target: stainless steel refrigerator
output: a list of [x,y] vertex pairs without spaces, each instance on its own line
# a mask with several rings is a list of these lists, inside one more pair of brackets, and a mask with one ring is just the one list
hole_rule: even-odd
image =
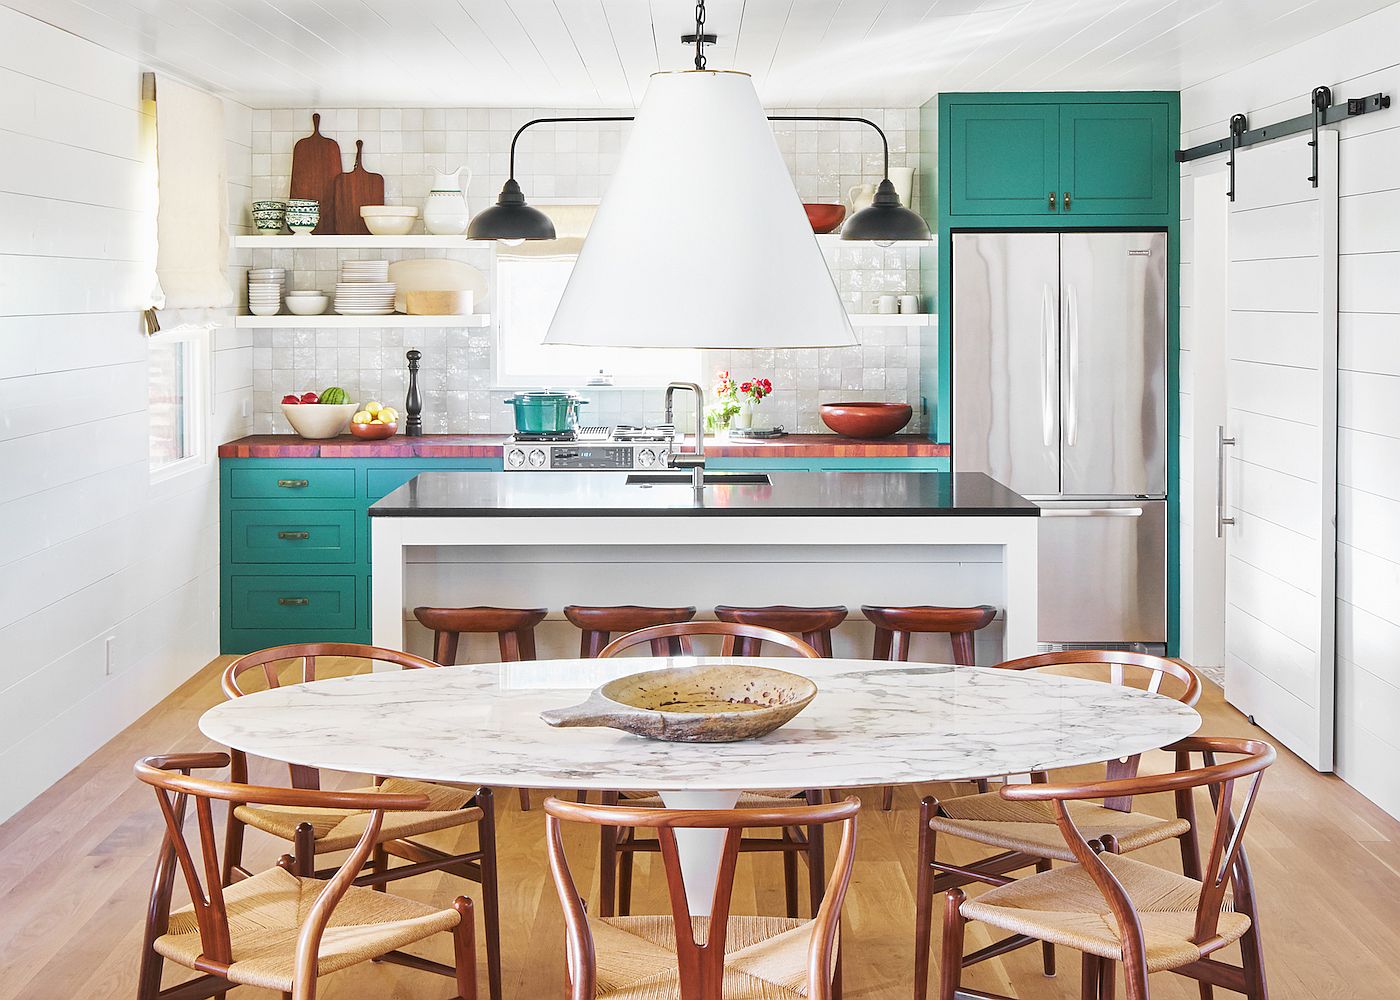
[[952,466],[957,471],[982,471],[1041,504],[1039,640],[1046,645],[1160,648],[1166,643],[1166,233],[955,233],[952,266]]

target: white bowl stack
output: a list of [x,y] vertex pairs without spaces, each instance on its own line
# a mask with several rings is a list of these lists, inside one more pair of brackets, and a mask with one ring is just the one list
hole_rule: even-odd
[[277,315],[281,309],[285,280],[285,268],[255,268],[248,271],[248,299],[250,312],[254,315],[261,316]]
[[396,287],[394,283],[388,281],[388,260],[346,260],[341,263],[339,280],[335,286],[334,311],[343,315],[387,315],[393,313]]

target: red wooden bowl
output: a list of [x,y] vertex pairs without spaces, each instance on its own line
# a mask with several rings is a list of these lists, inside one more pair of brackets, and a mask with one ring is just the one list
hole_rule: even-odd
[[842,222],[846,214],[846,206],[839,204],[804,203],[804,208],[814,232],[818,234],[825,234],[833,232]]
[[397,423],[379,424],[356,424],[352,422],[349,426],[351,434],[358,438],[369,440],[380,440],[388,438],[394,435],[398,429]]
[[905,403],[873,402],[841,402],[821,404],[819,410],[822,420],[832,431],[847,437],[869,439],[888,437],[905,427],[912,418],[912,407]]

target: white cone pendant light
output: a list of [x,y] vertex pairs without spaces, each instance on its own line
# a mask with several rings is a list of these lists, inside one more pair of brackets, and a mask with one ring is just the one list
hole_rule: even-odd
[[740,72],[699,70],[653,75],[619,164],[593,221],[544,343],[597,346],[750,348],[849,346],[857,340],[749,76]]

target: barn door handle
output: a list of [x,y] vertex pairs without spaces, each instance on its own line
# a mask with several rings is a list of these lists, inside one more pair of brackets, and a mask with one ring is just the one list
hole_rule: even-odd
[[1218,425],[1217,432],[1217,477],[1216,500],[1216,532],[1217,538],[1223,538],[1225,526],[1235,524],[1235,518],[1225,516],[1226,493],[1225,472],[1225,447],[1236,445],[1236,437],[1225,437],[1225,429],[1223,425]]

